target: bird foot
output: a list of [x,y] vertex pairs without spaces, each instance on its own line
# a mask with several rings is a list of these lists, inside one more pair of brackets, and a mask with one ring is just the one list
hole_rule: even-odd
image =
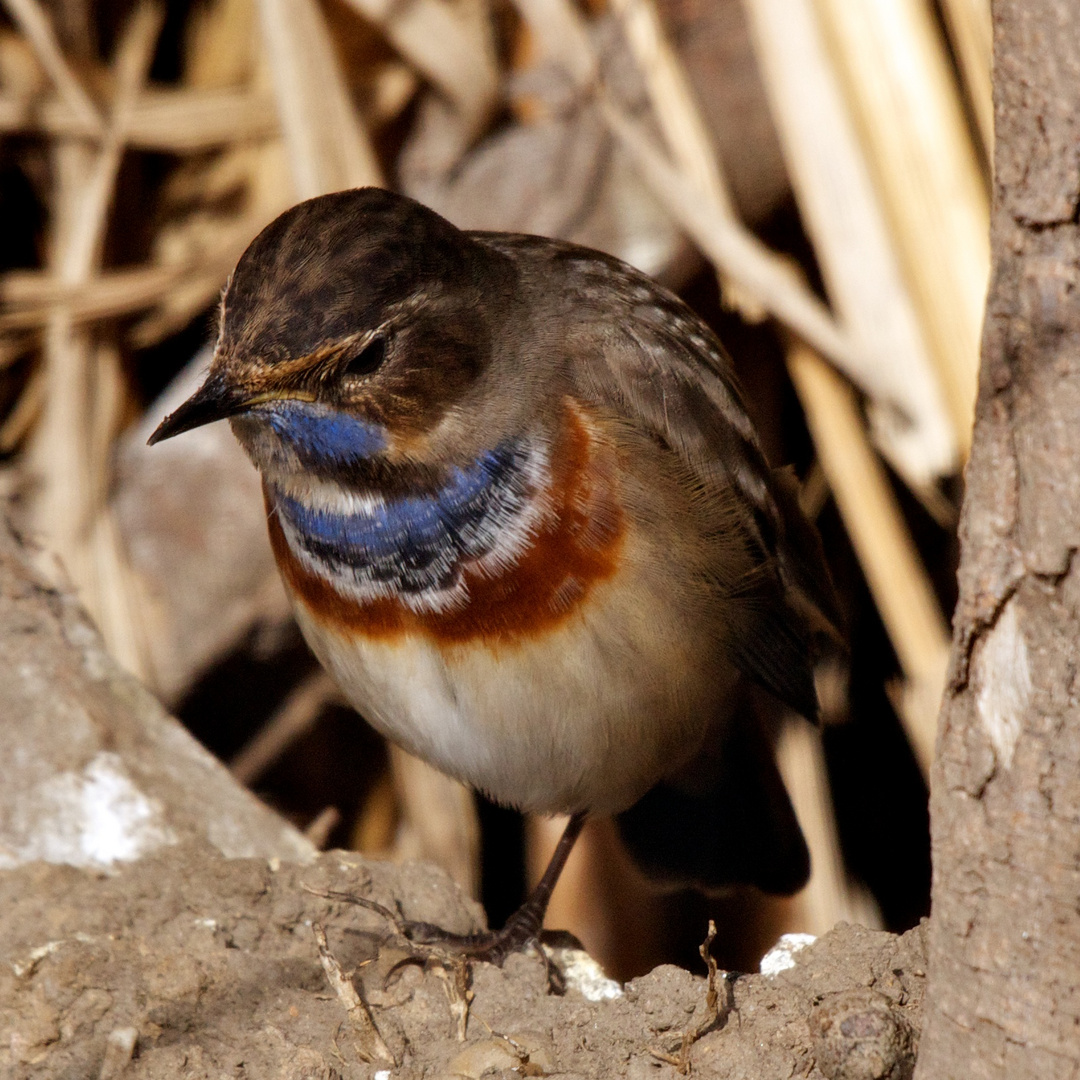
[[[354,894],[319,889],[316,894],[326,899],[348,902],[378,914],[387,921],[404,944],[407,957],[394,966],[412,963],[427,965],[434,962],[448,968],[467,962],[486,962],[501,967],[508,956],[533,949],[545,964],[550,990],[561,995],[565,990],[565,977],[542,946],[542,940],[550,934],[541,930],[542,918],[527,902],[511,916],[503,928],[468,934],[455,933],[430,922],[404,919],[400,914],[377,902]],[[561,945],[568,935],[556,933],[549,935]]]
[[[448,931],[432,923],[404,919],[400,913],[369,899],[338,891],[307,890],[324,898],[348,902],[379,914],[391,924],[406,945],[409,955],[403,963],[438,963],[445,967],[459,967],[464,963],[478,960],[501,966],[508,956],[534,945],[546,967],[550,988],[559,995],[565,991],[565,978],[541,943],[543,920],[554,886],[586,819],[584,811],[571,816],[544,873],[529,897],[500,930],[463,935]],[[565,945],[565,934],[559,944]]]
[[[501,968],[507,957],[518,952],[533,952],[544,963],[550,992],[561,995],[566,991],[566,978],[544,945],[549,933],[541,930],[541,920],[526,906],[515,912],[501,929],[469,934],[457,934],[430,923],[395,919],[395,929],[407,943],[412,961],[426,964],[433,960],[441,963],[485,961]],[[556,933],[549,935],[563,944],[568,935]]]
[[541,929],[539,921],[531,911],[521,908],[513,915],[502,929],[469,934],[457,934],[430,923],[417,921],[395,920],[395,928],[410,944],[501,966],[506,957],[539,942]]

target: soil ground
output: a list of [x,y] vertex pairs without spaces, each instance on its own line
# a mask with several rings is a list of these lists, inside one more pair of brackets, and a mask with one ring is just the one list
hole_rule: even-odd
[[[479,924],[481,913],[442,872],[422,864],[390,865],[336,850],[308,864],[225,858],[204,844],[172,845],[109,874],[35,862],[0,874],[0,1076],[49,1080],[259,1077],[277,1080],[419,1080],[423,1078],[544,1076],[665,1080],[684,1074],[712,1078],[847,1080],[911,1077],[923,990],[924,947],[921,927],[901,937],[844,925],[796,954],[796,965],[775,975],[720,976],[717,1007],[710,1008],[705,977],[664,966],[627,984],[620,995],[591,1001],[573,981],[564,994],[550,993],[545,965],[538,955],[512,955],[502,968],[476,963],[468,971],[406,964],[402,943],[379,914],[307,890],[345,891],[462,932]],[[351,978],[385,1045],[383,1056],[357,1002],[331,989],[312,927],[324,926],[330,953]],[[459,1026],[468,996],[467,1027],[459,1040]]]

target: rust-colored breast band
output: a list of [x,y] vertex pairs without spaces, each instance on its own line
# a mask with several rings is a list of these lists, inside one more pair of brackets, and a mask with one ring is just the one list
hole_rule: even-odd
[[528,547],[504,573],[486,577],[467,565],[463,570],[468,599],[460,606],[444,612],[415,612],[392,597],[362,602],[338,592],[329,582],[305,569],[292,554],[275,513],[268,516],[271,545],[286,584],[316,619],[339,630],[384,641],[413,633],[446,644],[473,642],[492,645],[507,645],[537,637],[563,623],[584,601],[593,587],[616,573],[625,525],[618,497],[615,451],[593,434],[577,406],[567,405],[562,437],[552,453],[552,475],[546,501],[549,508]]

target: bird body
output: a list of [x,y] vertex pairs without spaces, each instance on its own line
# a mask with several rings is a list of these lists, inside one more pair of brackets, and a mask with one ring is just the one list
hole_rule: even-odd
[[[675,538],[640,528],[626,499],[635,456],[609,436],[599,418],[566,401],[560,436],[550,447],[518,454],[519,503],[513,516],[492,497],[488,531],[481,512],[474,546],[483,552],[440,591],[389,594],[385,584],[357,586],[349,558],[322,562],[304,546],[313,533],[301,533],[270,494],[272,542],[306,639],[361,713],[389,738],[443,770],[504,803],[542,812],[617,812],[633,804],[658,778],[680,765],[699,747],[738,672],[725,658],[707,605],[682,594],[685,567],[673,562]],[[455,552],[466,518],[443,512],[424,539]],[[367,528],[373,519],[362,511],[357,515]]]
[[[753,804],[774,821],[779,857],[794,869],[760,880],[788,887],[805,875],[805,849],[770,758],[745,739],[747,678],[809,716],[817,709],[810,672],[809,632],[816,611],[830,612],[831,597],[816,538],[795,505],[788,482],[767,467],[718,340],[678,299],[610,256],[540,238],[459,231],[429,210],[392,193],[366,189],[311,200],[284,214],[251,244],[225,292],[216,357],[204,388],[161,426],[159,438],[224,415],[262,474],[272,546],[304,636],[358,710],[390,740],[503,803],[539,812],[624,813],[631,851],[643,833],[633,807],[713,805],[719,776],[730,791],[742,792],[741,763],[767,775]],[[756,879],[751,859],[731,872],[716,863],[701,879]],[[678,856],[677,872],[695,878],[691,857]]]

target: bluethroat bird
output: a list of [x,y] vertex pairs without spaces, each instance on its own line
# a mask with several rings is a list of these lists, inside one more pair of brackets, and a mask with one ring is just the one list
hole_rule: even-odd
[[552,887],[588,814],[614,814],[628,850],[648,876],[712,890],[741,881],[781,894],[800,888],[808,873],[808,853],[747,690],[753,683],[806,717],[816,716],[811,638],[836,617],[818,535],[798,508],[791,477],[767,466],[724,350],[712,331],[673,294],[612,256],[537,236],[459,230],[417,202],[383,190],[360,188],[305,201],[270,223],[243,254],[223,294],[217,348],[203,387],[157,428],[152,443],[225,417],[262,476],[272,546],[300,626],[312,649],[362,715],[390,740],[498,802],[532,812],[570,814],[570,823],[538,888],[502,931],[458,940],[464,952],[497,960],[537,936]]

